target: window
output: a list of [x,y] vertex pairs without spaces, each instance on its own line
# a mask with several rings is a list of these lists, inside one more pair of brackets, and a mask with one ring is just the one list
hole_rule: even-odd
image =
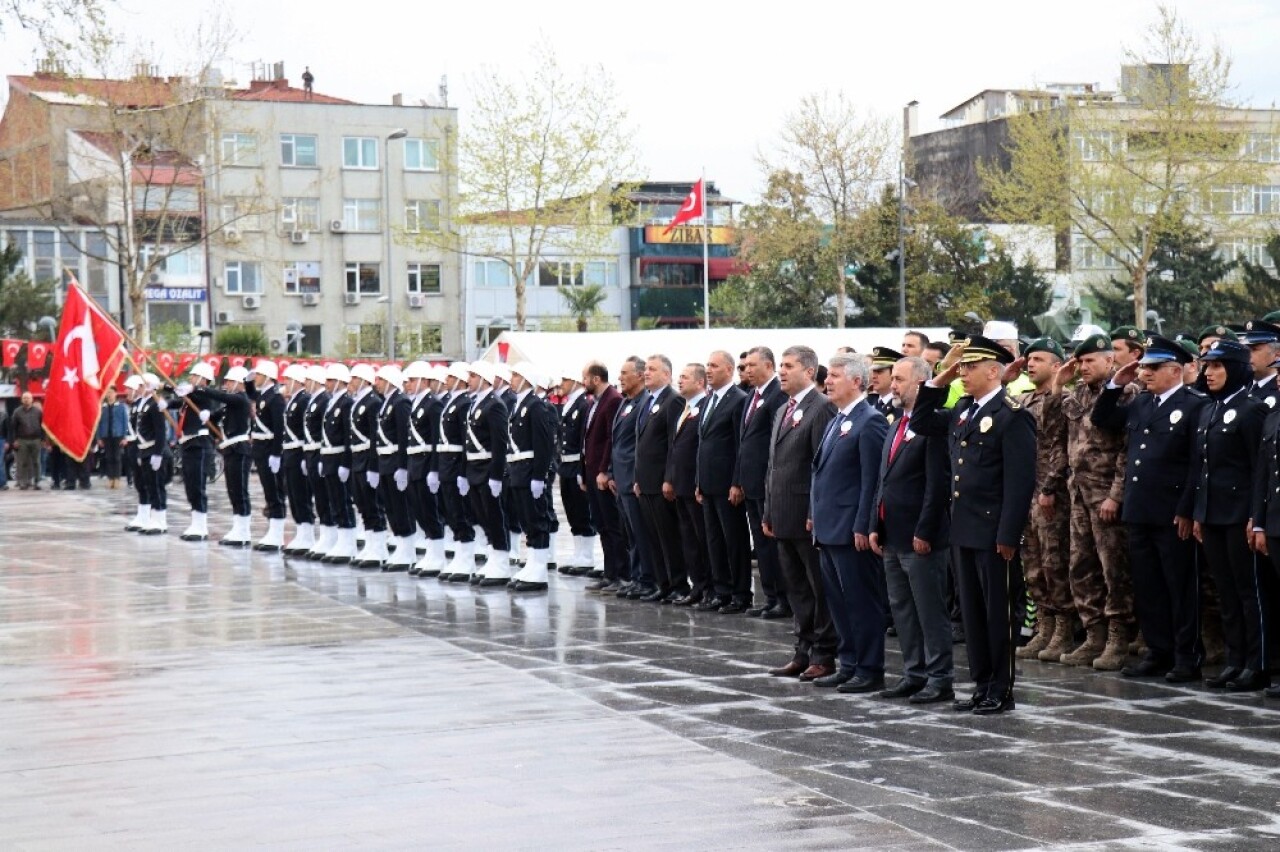
[[[203,247],[197,246],[180,251],[170,253],[166,258],[163,266],[165,274],[169,276],[192,277],[203,278],[205,268]],[[200,286],[204,286],[203,279]]]
[[301,340],[294,344],[296,353],[309,355],[319,355],[323,352],[322,337],[322,325],[301,325]]
[[221,216],[224,227],[233,228],[239,231],[262,231],[261,210],[253,199],[245,197],[239,198],[228,198],[221,204]]
[[379,263],[347,263],[345,267],[346,292],[363,295],[376,295],[381,293],[379,271]]
[[372,170],[378,168],[378,140],[373,137],[343,137],[343,167],[351,169],[367,169]]
[[1258,162],[1267,163],[1280,162],[1280,135],[1269,133],[1249,133],[1245,146],[1245,155]]
[[422,294],[439,294],[441,290],[441,268],[439,264],[417,263],[408,263],[408,275],[407,292]]
[[[87,278],[81,278],[82,283],[86,285],[88,292],[97,299],[105,304],[108,297],[106,267],[108,255],[108,245],[105,235],[98,233],[88,233],[87,238],[87,248],[86,257],[88,272]],[[198,255],[203,265],[203,253],[197,251]]]
[[198,190],[193,187],[166,185],[144,185],[134,187],[134,208],[136,212],[151,213],[178,212],[200,212],[200,199]]
[[438,171],[439,167],[438,158],[438,148],[435,140],[421,139],[404,139],[404,167],[406,171]]
[[568,286],[579,286],[583,284],[583,264],[577,263],[554,261],[541,261],[538,266],[538,285],[547,287]]
[[397,338],[396,342],[397,356],[408,358],[439,354],[443,352],[443,333],[442,326],[438,324],[398,324],[396,328]]
[[1100,247],[1077,234],[1073,248],[1073,266],[1077,269],[1115,269],[1119,268],[1118,262]]
[[1212,214],[1229,214],[1250,212],[1254,202],[1251,192],[1244,187],[1229,185],[1211,187],[1207,192],[1206,202],[1202,204],[1202,209]]
[[474,286],[492,288],[508,288],[512,287],[513,276],[507,263],[496,260],[475,260],[473,264],[473,270]]
[[228,261],[225,267],[225,289],[227,294],[259,294],[263,292],[260,264],[254,262],[238,261]]
[[288,167],[314,167],[318,165],[317,148],[317,137],[313,135],[282,134],[280,138],[281,156],[281,165]]
[[606,287],[615,287],[619,286],[618,264],[614,261],[589,261],[584,264],[584,283],[591,285],[598,285]]
[[221,144],[222,164],[230,166],[258,166],[258,144],[256,134],[237,132],[222,133]]
[[281,223],[285,231],[320,231],[320,203],[318,198],[282,198]]
[[347,350],[354,356],[374,355],[383,353],[385,349],[385,341],[382,323],[351,325],[346,326]]
[[34,282],[39,283],[58,280],[62,277],[58,272],[59,267],[56,262],[58,241],[57,232],[53,230],[34,230],[34,264],[32,278]]
[[283,272],[284,293],[291,295],[298,295],[306,293],[320,293],[321,271],[321,263],[317,261],[298,261],[285,266]]
[[356,231],[375,232],[380,230],[380,214],[379,201],[375,199],[344,199],[343,220],[344,229],[348,231]]
[[1116,133],[1109,131],[1088,131],[1090,132],[1074,133],[1071,138],[1074,152],[1081,161],[1099,161],[1116,152]]
[[[146,308],[148,317],[148,328],[153,331],[162,326],[174,323],[184,326],[188,331],[205,325],[204,316],[205,305],[201,303],[187,302],[157,302],[149,301]],[[194,342],[189,332],[185,344],[190,345]]]
[[1275,214],[1280,213],[1280,186],[1274,185],[1258,185],[1253,187],[1253,212],[1259,214]]
[[418,233],[422,231],[440,231],[440,201],[415,200],[406,203],[405,212],[405,230],[410,233]]

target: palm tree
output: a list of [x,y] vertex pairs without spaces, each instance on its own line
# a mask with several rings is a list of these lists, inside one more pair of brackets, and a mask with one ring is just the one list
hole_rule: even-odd
[[607,298],[603,285],[596,284],[569,287],[562,285],[558,286],[557,290],[566,303],[570,314],[575,318],[578,332],[587,332],[589,318],[596,313],[598,308]]

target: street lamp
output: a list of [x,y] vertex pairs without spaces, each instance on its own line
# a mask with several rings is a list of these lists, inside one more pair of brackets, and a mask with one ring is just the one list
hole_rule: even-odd
[[388,360],[394,360],[394,312],[392,254],[392,212],[390,194],[390,177],[389,144],[391,140],[404,139],[408,134],[408,130],[402,128],[394,130],[383,140],[384,204],[386,210],[385,233],[386,251],[385,275],[387,304],[386,333],[386,348]]
[[899,167],[898,234],[898,244],[897,255],[899,279],[899,321],[902,328],[907,328],[906,288],[905,270],[905,236],[908,231],[905,220],[907,209],[905,201],[906,190],[918,186],[915,181],[907,177],[904,172],[905,162],[905,150],[904,157],[900,158]]
[[1149,309],[1144,312],[1147,320],[1154,323],[1156,327],[1157,334],[1163,335],[1163,331],[1162,327],[1163,319],[1155,309]]

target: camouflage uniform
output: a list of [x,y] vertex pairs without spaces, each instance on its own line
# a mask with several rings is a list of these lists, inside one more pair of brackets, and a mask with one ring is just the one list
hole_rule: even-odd
[[[1067,428],[1061,409],[1063,396],[1047,391],[1022,394],[1018,399],[1036,420],[1037,442],[1037,488],[1025,531],[1021,555],[1027,587],[1038,610],[1046,616],[1069,616],[1076,613],[1068,573],[1070,504],[1067,487]],[[1046,518],[1037,503],[1039,495],[1055,497],[1055,510],[1052,518]]]
[[[1086,628],[1105,620],[1127,625],[1134,622],[1132,586],[1127,557],[1127,544],[1124,527],[1119,521],[1104,523],[1097,512],[1108,497],[1118,504],[1124,500],[1125,436],[1109,433],[1094,426],[1089,417],[1106,382],[1089,385],[1082,382],[1062,396],[1062,409],[1068,434],[1070,513],[1070,587],[1077,611]],[[1123,405],[1136,396],[1136,386],[1130,385],[1125,390]]]

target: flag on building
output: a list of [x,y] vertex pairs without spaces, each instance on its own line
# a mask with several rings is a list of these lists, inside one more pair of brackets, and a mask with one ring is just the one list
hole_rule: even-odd
[[699,179],[681,205],[675,216],[663,232],[665,236],[678,226],[695,219],[705,217],[704,180]]
[[97,429],[103,394],[114,383],[124,361],[124,336],[117,325],[72,281],[68,287],[57,340],[53,348],[44,406],[44,427],[49,439],[77,461],[83,461],[93,444]]
[[14,339],[4,339],[0,341],[0,365],[7,369],[15,366],[17,355],[25,344],[25,341]]
[[43,369],[46,363],[50,349],[50,344],[46,342],[41,342],[33,341],[28,343],[27,348],[27,368],[31,370],[38,370]]

